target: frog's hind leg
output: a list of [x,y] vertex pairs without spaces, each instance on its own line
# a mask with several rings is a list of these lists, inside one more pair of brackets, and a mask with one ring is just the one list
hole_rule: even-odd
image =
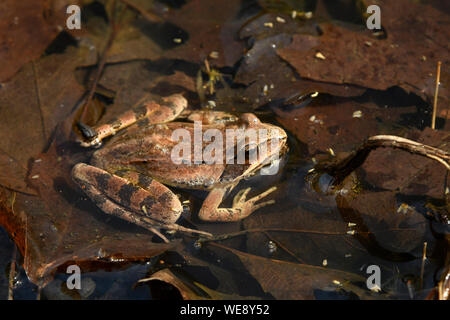
[[270,200],[259,203],[255,203],[270,194],[272,192],[276,190],[276,187],[272,187],[256,196],[247,200],[247,195],[251,189],[249,188],[241,190],[234,198],[233,201],[232,208],[219,208],[219,206],[227,192],[227,188],[219,188],[212,190],[204,201],[202,207],[199,212],[199,218],[206,221],[235,222],[248,217],[251,213],[260,208],[274,203],[274,200]]
[[175,94],[168,97],[161,98],[160,101],[156,101],[147,97],[142,99],[130,110],[104,124],[92,128],[82,123],[78,123],[78,127],[82,133],[84,140],[79,143],[85,147],[97,146],[101,144],[102,140],[107,137],[113,135],[118,131],[131,125],[139,121],[145,121],[146,124],[150,124],[163,123],[171,121],[178,117],[187,106],[187,100],[180,94]]
[[113,174],[99,168],[82,163],[75,165],[72,171],[72,175],[73,179],[95,204],[104,212],[118,217],[140,226],[149,230],[160,236],[163,240],[167,240],[156,228],[175,230],[202,234],[206,236],[211,236],[211,234],[179,226],[176,223],[182,212],[183,208],[177,196],[169,189],[164,185],[146,176],[138,174],[134,172],[118,172],[121,176]]

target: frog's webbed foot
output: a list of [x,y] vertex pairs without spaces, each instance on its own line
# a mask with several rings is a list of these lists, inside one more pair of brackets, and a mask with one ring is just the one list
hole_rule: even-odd
[[262,207],[275,203],[274,199],[258,203],[255,203],[276,190],[276,187],[272,187],[267,190],[247,200],[247,196],[251,188],[243,189],[237,193],[233,200],[232,208],[218,208],[226,192],[226,189],[216,189],[212,190],[204,202],[199,214],[199,218],[205,221],[232,222],[238,221],[247,217],[256,210]]

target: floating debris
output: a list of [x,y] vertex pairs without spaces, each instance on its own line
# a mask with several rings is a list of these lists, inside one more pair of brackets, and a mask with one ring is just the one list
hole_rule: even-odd
[[39,177],[39,175],[35,175],[30,178],[34,179],[38,179]]
[[198,241],[195,241],[193,245],[195,249],[199,250],[202,246],[201,242],[197,240]]
[[321,52],[317,52],[315,56],[316,58],[321,60],[325,60],[326,58]]
[[329,151],[330,155],[335,156],[335,154],[332,148],[328,148],[328,153]]
[[344,257],[346,258],[348,258],[352,257],[352,254],[348,253],[347,254],[346,253]]
[[317,97],[319,94],[319,92],[316,92],[310,95],[313,99],[314,98]]
[[210,58],[214,59],[218,59],[219,57],[219,53],[216,51],[212,51],[209,55]]
[[376,284],[374,285],[369,289],[372,291],[377,293],[381,291],[381,288],[377,285]]
[[285,19],[282,18],[278,16],[277,15],[276,20],[277,22],[281,23],[285,23],[286,22]]
[[271,22],[267,22],[263,24],[265,25],[264,26],[269,28],[273,28],[273,23]]
[[269,241],[268,244],[269,253],[272,254],[277,251],[277,246],[275,242],[271,241]]
[[349,230],[348,232],[347,230],[347,234],[351,235],[355,235],[356,231],[354,230]]
[[216,105],[215,101],[211,100],[210,100],[206,103],[208,103],[208,107],[211,108],[215,108],[216,106]]
[[372,42],[370,41],[365,41],[365,45],[369,47],[373,46],[372,45]]
[[356,226],[356,223],[349,222],[348,225],[348,227],[352,227]]
[[294,9],[291,13],[292,20],[293,18],[294,20],[297,16],[297,11],[295,10]]
[[173,42],[178,44],[182,43],[182,39],[180,38],[175,38],[174,37]]
[[333,280],[333,284],[334,284],[338,286],[342,286],[341,282],[337,280]]
[[361,118],[362,116],[362,111],[358,110],[354,112],[353,113],[353,118]]
[[402,203],[397,210],[397,213],[400,213],[404,214],[408,213],[409,210],[413,210],[412,209],[408,204],[404,203]]
[[328,265],[327,259],[324,259],[322,263],[322,264],[324,267]]

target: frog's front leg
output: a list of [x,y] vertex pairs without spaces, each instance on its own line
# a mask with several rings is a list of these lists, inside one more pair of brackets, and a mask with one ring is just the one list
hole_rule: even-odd
[[84,140],[79,143],[85,147],[98,146],[104,138],[113,135],[118,131],[131,125],[139,121],[147,121],[147,124],[153,124],[169,122],[178,117],[187,106],[187,100],[180,94],[175,94],[168,97],[161,98],[159,102],[153,99],[145,98],[141,99],[132,109],[124,113],[120,116],[111,120],[107,123],[92,128],[79,122],[78,126],[83,135]]
[[230,208],[218,208],[230,188],[225,187],[223,188],[217,188],[212,190],[204,201],[199,213],[199,218],[205,221],[224,222],[235,222],[245,218],[258,209],[267,205],[273,204],[276,201],[270,200],[259,203],[255,203],[272,192],[276,190],[276,187],[272,187],[256,196],[247,200],[246,199],[247,195],[251,188],[244,189],[238,192],[238,194],[234,197],[232,207]]
[[182,212],[182,206],[178,198],[172,191],[162,184],[146,176],[133,172],[125,172],[119,173],[121,176],[113,174],[99,168],[82,163],[75,165],[72,171],[72,178],[95,204],[104,212],[118,217],[140,226],[149,230],[161,237],[165,242],[169,241],[155,228],[161,228],[202,234],[207,236],[211,236],[211,234],[183,227],[175,224]]

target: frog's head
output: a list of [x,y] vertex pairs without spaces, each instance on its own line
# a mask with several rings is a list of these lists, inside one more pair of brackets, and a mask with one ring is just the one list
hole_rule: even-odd
[[[237,150],[244,150],[246,159],[249,165],[246,172],[250,174],[264,167],[269,166],[273,169],[273,164],[278,165],[280,158],[287,152],[287,134],[282,128],[272,124],[261,122],[260,119],[251,113],[245,113],[240,116],[241,128],[244,128],[244,135],[238,138]],[[276,174],[278,168],[277,166],[275,171],[269,168],[265,168],[260,172],[267,175]]]

